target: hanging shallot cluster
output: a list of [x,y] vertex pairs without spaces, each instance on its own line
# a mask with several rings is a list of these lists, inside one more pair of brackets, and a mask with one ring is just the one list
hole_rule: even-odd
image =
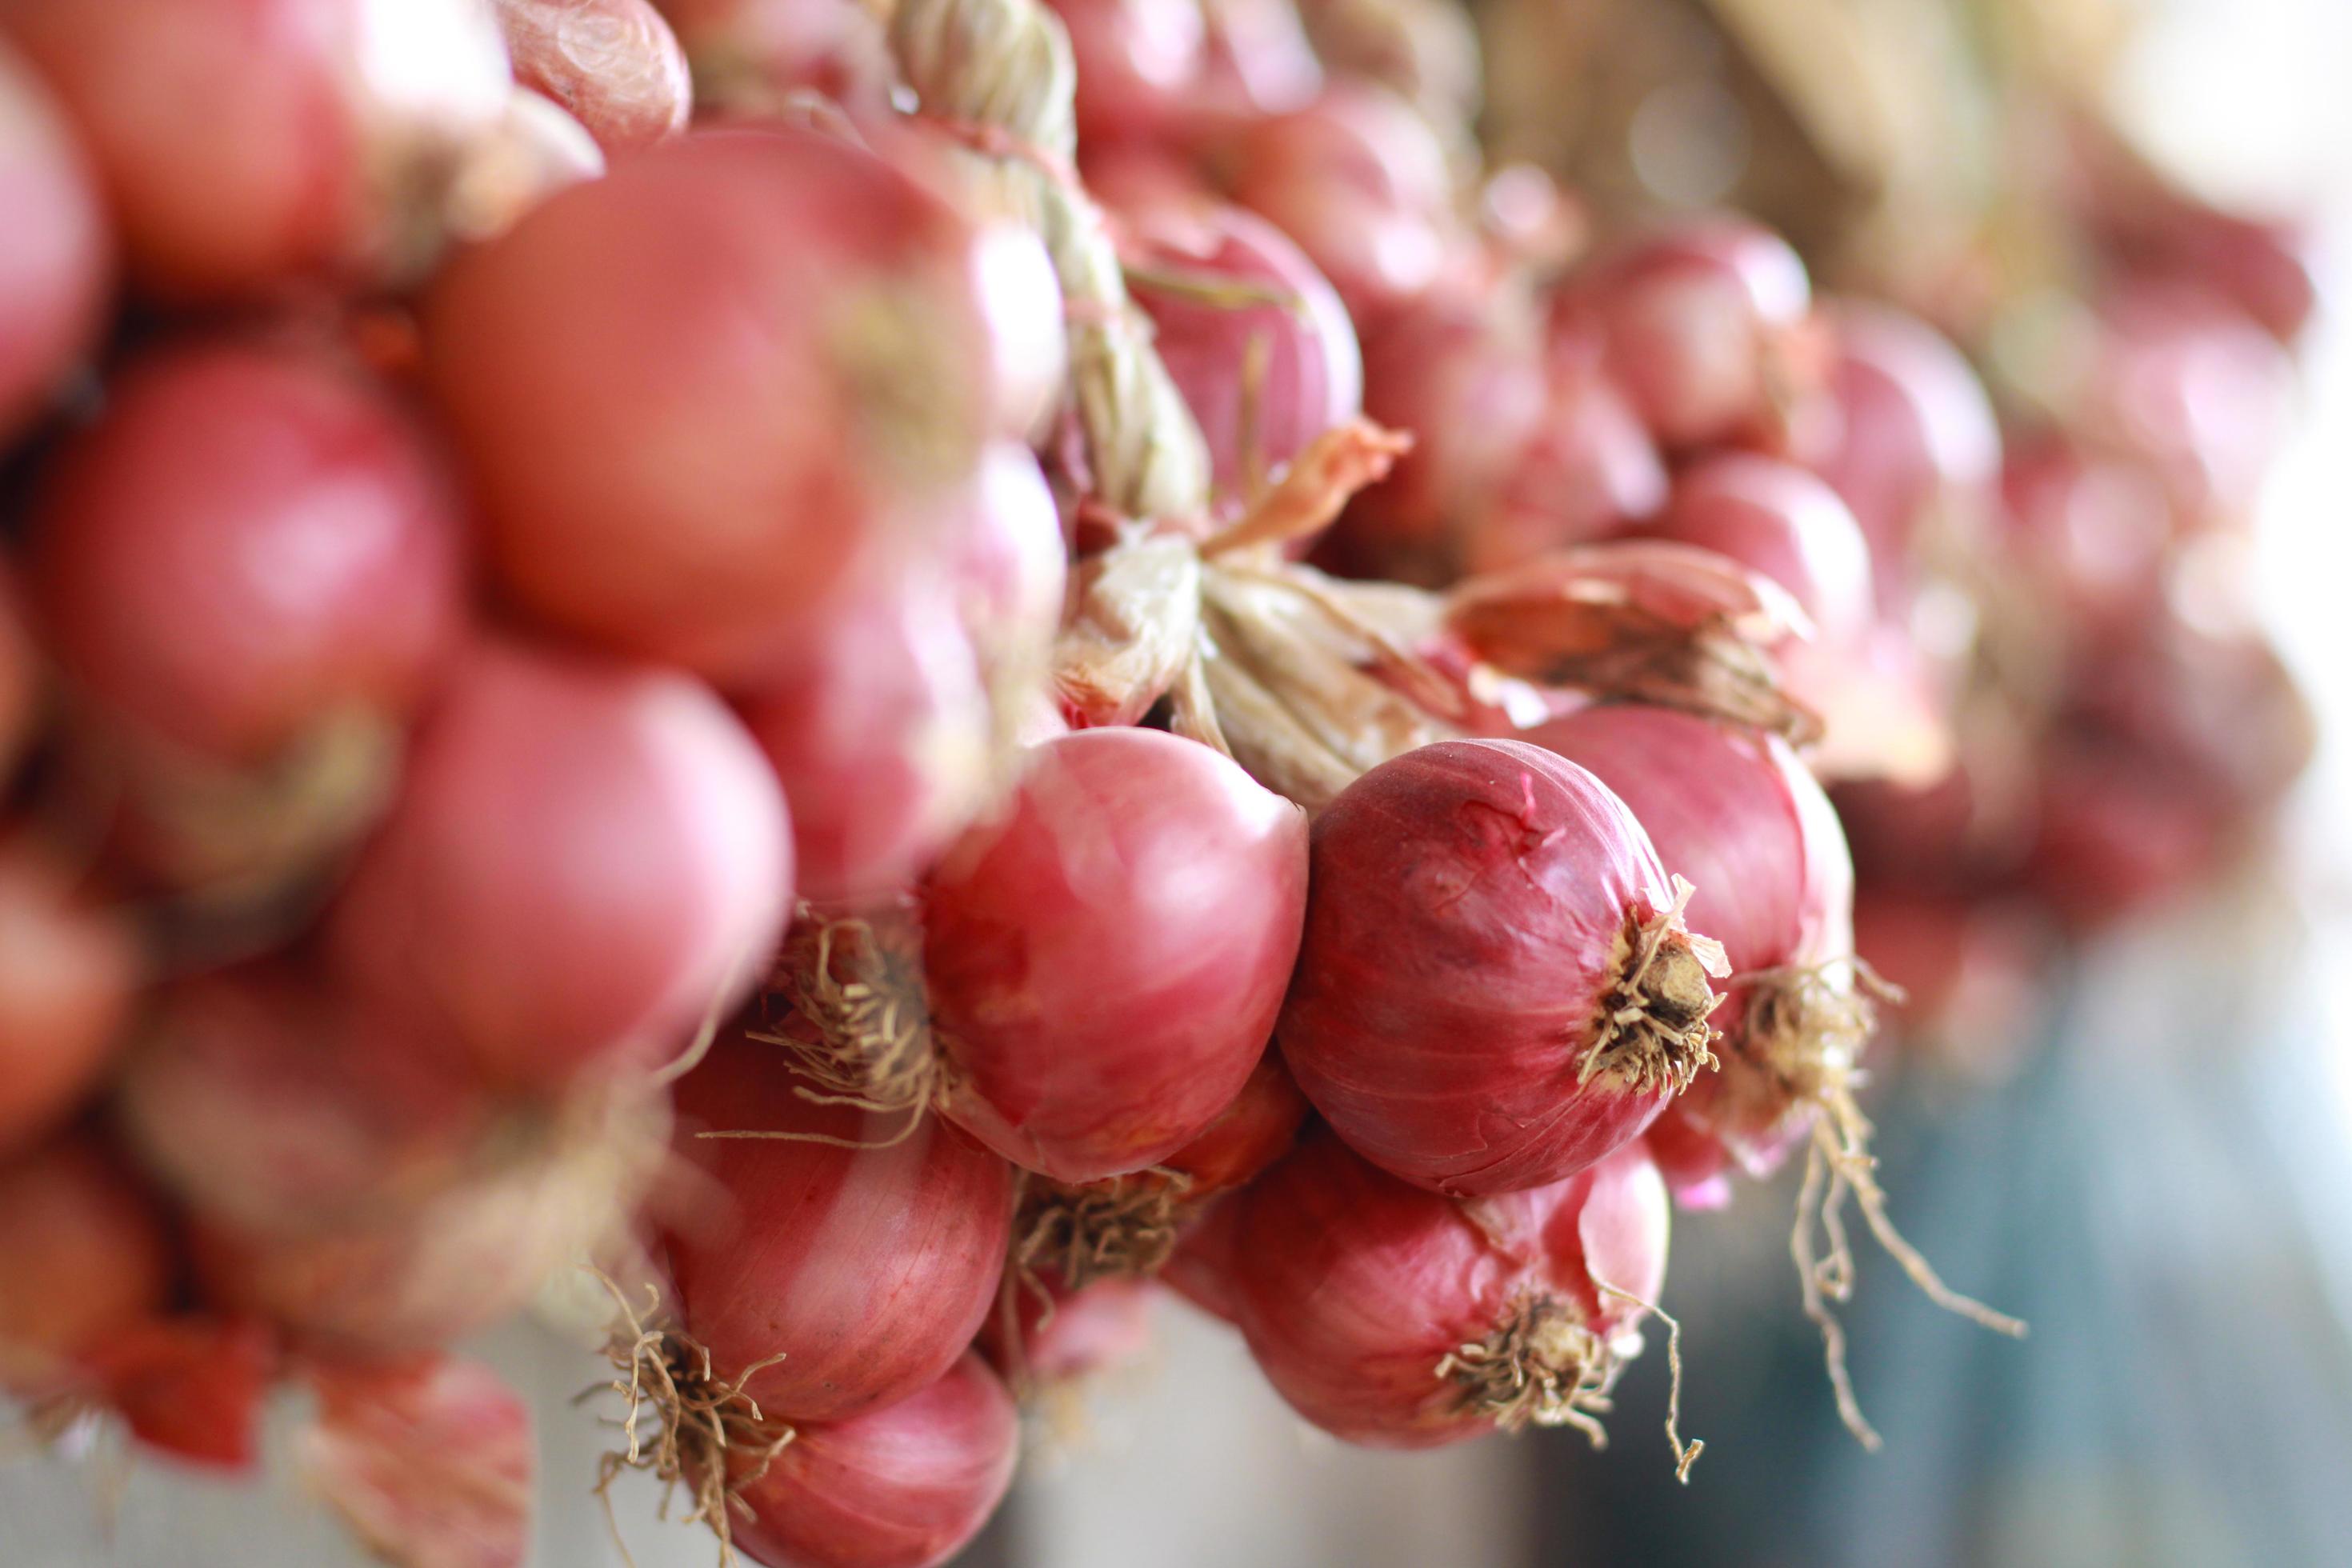
[[[1931,1296],[1995,1329],[2022,1327],[1948,1289],[1890,1223],[1859,1094],[1880,1006],[1836,785],[1868,870],[1912,854],[1957,895],[1985,854],[2074,907],[2170,879],[2294,770],[2295,708],[2258,646],[2145,614],[2168,552],[2095,552],[2119,485],[2160,492],[2181,527],[2242,500],[2255,434],[2199,425],[2192,365],[2273,386],[2271,340],[2156,281],[2111,300],[2101,380],[2051,438],[2011,447],[1958,352],[1891,307],[1820,300],[1792,248],[1736,216],[1685,216],[1593,245],[1579,202],[1533,168],[1479,165],[1468,24],[1438,0],[0,0],[0,174],[32,242],[0,264],[0,1383],[44,1436],[112,1420],[151,1452],[245,1469],[273,1389],[309,1395],[298,1461],[369,1547],[395,1563],[519,1564],[528,1549],[529,1413],[449,1345],[535,1302],[593,1300],[614,1443],[593,1486],[645,1471],[730,1556],[804,1568],[925,1568],[961,1550],[1011,1485],[1027,1405],[1135,1355],[1160,1284],[1231,1324],[1299,1415],[1346,1440],[1403,1448],[1561,1425],[1593,1439],[1654,1317],[1678,1382],[1664,1426],[1681,1475],[1679,1330],[1663,1310],[1670,1213],[1803,1157],[1794,1253],[1850,1426],[1874,1443],[1843,1376],[1847,1202]],[[2132,628],[2126,658],[2087,634],[2038,731],[2030,848],[1979,844],[2001,774],[1978,697],[2032,661],[1970,623],[1968,562],[1990,549],[2082,626]],[[2149,840],[2076,805],[2093,775],[2132,802]],[[2263,728],[2255,753],[2210,740],[2216,716]],[[2186,795],[2134,763],[2191,758]]]

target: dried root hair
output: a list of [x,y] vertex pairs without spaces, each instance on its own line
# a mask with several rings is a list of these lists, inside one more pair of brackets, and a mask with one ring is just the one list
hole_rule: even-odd
[[1729,973],[1719,943],[1686,931],[1682,914],[1696,889],[1676,875],[1671,905],[1644,918],[1630,910],[1614,956],[1618,978],[1604,996],[1592,1043],[1579,1066],[1579,1087],[1603,1074],[1613,1075],[1639,1093],[1663,1089],[1676,1095],[1687,1089],[1698,1072],[1718,1065],[1711,1046],[1717,1036],[1707,1020],[1719,999],[1709,980]]
[[1174,1250],[1189,1209],[1190,1177],[1171,1168],[1156,1167],[1094,1183],[1068,1184],[1032,1176],[1025,1184],[1015,1222],[1010,1269],[1031,1277],[1048,1271],[1073,1292],[1098,1279],[1155,1275]]
[[731,1379],[717,1375],[708,1349],[674,1328],[659,1326],[660,1302],[652,1290],[642,1312],[607,1279],[616,1315],[605,1352],[616,1375],[583,1392],[574,1404],[605,1394],[618,1394],[624,1403],[622,1415],[603,1418],[618,1435],[618,1447],[601,1457],[595,1489],[615,1544],[625,1562],[633,1562],[613,1510],[610,1488],[620,1476],[632,1470],[652,1475],[663,1489],[657,1516],[667,1522],[674,1501],[682,1491],[688,1502],[679,1522],[706,1524],[719,1540],[722,1568],[738,1562],[732,1537],[735,1519],[753,1517],[742,1494],[759,1481],[796,1435],[791,1426],[765,1415],[746,1386],[759,1372],[785,1359],[780,1354],[756,1363]]
[[1848,1366],[1845,1331],[1831,1306],[1851,1300],[1856,1268],[1843,1212],[1849,1194],[1859,1204],[1871,1234],[1930,1301],[1986,1329],[2018,1339],[2026,1336],[2027,1324],[1948,1287],[1925,1258],[1893,1225],[1869,1147],[1872,1128],[1847,1084],[1822,1098],[1797,1200],[1790,1251],[1799,1274],[1803,1310],[1822,1333],[1826,1365],[1843,1423],[1866,1450],[1877,1451],[1883,1439],[1862,1414]]

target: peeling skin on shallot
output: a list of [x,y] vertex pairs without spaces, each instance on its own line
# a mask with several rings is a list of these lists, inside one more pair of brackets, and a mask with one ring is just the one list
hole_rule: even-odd
[[1607,698],[1644,701],[1748,722],[1801,745],[1820,735],[1820,720],[1786,691],[1769,650],[1812,633],[1810,621],[1794,599],[1775,583],[1710,550],[1664,540],[1628,540],[1556,552],[1496,575],[1461,583],[1447,595],[1445,625],[1474,654],[1507,675]]

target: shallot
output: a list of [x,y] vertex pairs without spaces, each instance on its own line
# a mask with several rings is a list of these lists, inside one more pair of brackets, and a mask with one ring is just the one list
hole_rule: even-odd
[[1725,972],[1720,946],[1684,928],[1687,887],[1672,882],[1633,814],[1594,775],[1550,752],[1515,741],[1458,741],[1427,745],[1364,773],[1317,820],[1306,939],[1277,1034],[1287,1064],[1315,1108],[1359,1153],[1417,1185],[1469,1197],[1546,1185],[1586,1168],[1637,1135],[1714,1060],[1707,1018],[1718,1001],[1709,977]]

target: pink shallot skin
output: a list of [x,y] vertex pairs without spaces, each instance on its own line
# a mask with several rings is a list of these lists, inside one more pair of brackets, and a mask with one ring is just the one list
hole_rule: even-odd
[[1358,1152],[1410,1182],[1467,1197],[1547,1184],[1588,1166],[1643,1131],[1670,1099],[1671,1086],[1638,1087],[1611,1072],[1580,1078],[1629,946],[1628,929],[1664,914],[1675,903],[1668,876],[1634,816],[1599,779],[1552,753],[1515,741],[1475,741],[1428,745],[1374,769],[1348,788],[1317,822],[1306,941],[1277,1036],[1288,1065],[1309,1100]]
[[[1295,244],[1265,219],[1238,208],[1221,206],[1195,214],[1147,214],[1129,219],[1137,238],[1128,249],[1131,292],[1154,326],[1155,345],[1209,444],[1217,491],[1226,500],[1246,501],[1317,437],[1360,411],[1363,367],[1353,328],[1336,293]],[[1185,285],[1264,290],[1273,297],[1264,302],[1202,299],[1185,291]]]
[[1545,1297],[1568,1309],[1581,1326],[1605,1341],[1636,1320],[1642,1309],[1599,1285],[1654,1302],[1664,1279],[1668,1226],[1666,1194],[1656,1170],[1637,1142],[1560,1184],[1461,1203],[1404,1184],[1360,1160],[1335,1138],[1317,1134],[1237,1200],[1228,1279],[1234,1313],[1261,1368],[1280,1394],[1309,1422],[1349,1441],[1381,1447],[1425,1449],[1494,1431],[1496,1421],[1466,1402],[1464,1388],[1437,1371],[1449,1353],[1494,1334],[1530,1300]]
[[19,53],[7,44],[0,24],[0,210],[9,214],[9,244],[0,254],[0,440],[12,440],[98,333],[112,271],[111,240],[93,168],[72,137],[59,105]]
[[1010,1160],[1062,1182],[1089,1182],[1152,1166],[1200,1134],[1235,1098],[1265,1049],[1297,949],[1307,874],[1305,816],[1209,747],[1159,731],[1109,727],[1072,732],[1028,749],[1024,773],[1002,822],[979,826],[925,885],[926,969],[950,1092],[946,1113]]
[[773,1568],[933,1568],[955,1555],[983,1527],[1009,1488],[1019,1449],[1019,1424],[1013,1402],[1003,1384],[976,1353],[967,1352],[939,1378],[904,1399],[839,1422],[803,1424],[759,1479],[741,1489],[750,1517],[738,1516],[733,1526],[734,1543],[752,1559]]
[[[1631,704],[1590,707],[1527,732],[1527,738],[1590,769],[1632,806],[1666,865],[1696,886],[1687,911],[1691,922],[1722,942],[1734,976],[1824,964],[1849,957],[1853,950],[1853,864],[1835,809],[1797,755],[1778,737],[1681,712]],[[1734,984],[1711,1018],[1726,1037],[1717,1071],[1700,1076],[1650,1130],[1653,1149],[1680,1184],[1735,1159],[1754,1175],[1775,1168],[1810,1127],[1810,1107],[1774,1088],[1769,1069],[1740,1050],[1752,989]],[[1824,985],[1851,986],[1853,977],[1840,970],[1823,975]]]
[[[709,1350],[719,1376],[732,1378],[769,1357],[785,1357],[750,1377],[745,1390],[771,1417],[834,1422],[907,1398],[948,1372],[994,1303],[1011,1229],[1014,1177],[1011,1167],[940,1118],[926,1114],[909,1130],[906,1114],[872,1113],[809,1100],[779,1047],[730,1031],[677,1088],[680,1152],[710,1180],[700,1200],[669,1222],[665,1245],[684,1332]],[[811,1137],[719,1139],[698,1136],[706,1131],[780,1132]]]

